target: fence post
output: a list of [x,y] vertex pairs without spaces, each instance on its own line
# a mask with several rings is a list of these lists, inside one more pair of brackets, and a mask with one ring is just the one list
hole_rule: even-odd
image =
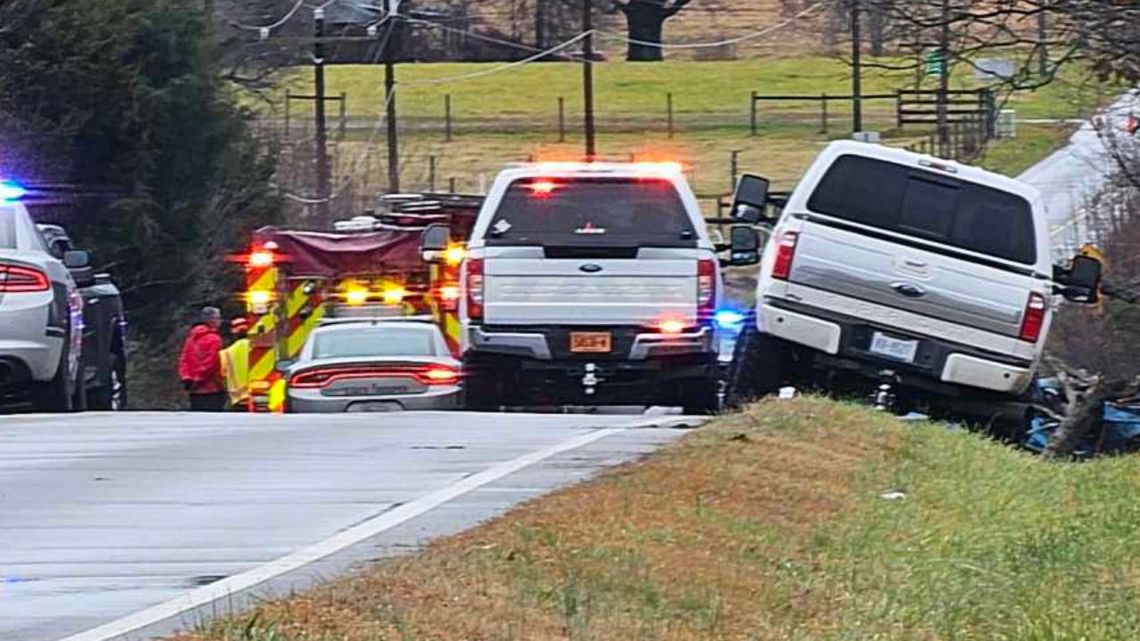
[[903,110],[902,108],[903,102],[901,89],[897,89],[895,98],[896,102],[896,111],[897,129],[902,130],[903,126]]
[[731,150],[730,173],[730,179],[731,183],[730,190],[735,191],[739,174],[739,157],[741,150]]
[[437,158],[434,154],[429,157],[429,193],[435,193],[436,174],[437,164]]
[[822,93],[821,96],[821,134],[828,134],[828,97],[826,93]]
[[668,138],[670,139],[674,138],[674,109],[673,96],[672,92],[667,92],[667,107],[668,129]]
[[961,122],[956,121],[951,124],[950,148],[950,158],[954,160],[960,160],[962,152],[962,133]]
[[450,143],[453,139],[452,110],[452,95],[449,93],[445,95],[445,141]]
[[560,96],[558,99],[558,120],[559,142],[565,142],[566,138],[565,115],[565,98]]
[[456,194],[456,178],[452,176],[449,180],[449,193]]
[[291,95],[291,91],[286,88],[285,99],[286,97],[284,118],[285,120],[285,139],[288,140],[290,136],[290,117]]
[[347,129],[346,116],[347,116],[346,101],[346,92],[340,92],[340,106],[339,110],[340,126],[340,138],[345,138]]
[[751,95],[750,114],[751,112],[751,135],[754,136],[758,135],[758,92],[752,90]]

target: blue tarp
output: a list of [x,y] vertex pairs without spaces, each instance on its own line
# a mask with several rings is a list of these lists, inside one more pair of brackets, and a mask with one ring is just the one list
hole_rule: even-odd
[[[1089,434],[1074,454],[1079,457],[1086,457],[1098,454],[1131,452],[1140,451],[1140,406],[1105,403],[1104,422],[1102,432]],[[1047,445],[1059,427],[1059,421],[1041,415],[1031,420],[1031,426],[1023,442],[1024,447],[1040,453]]]

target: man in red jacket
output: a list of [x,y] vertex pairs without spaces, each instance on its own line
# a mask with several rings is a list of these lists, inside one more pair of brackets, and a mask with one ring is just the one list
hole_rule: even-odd
[[214,307],[205,307],[201,311],[197,322],[191,329],[183,345],[178,364],[178,372],[184,389],[188,393],[191,411],[220,412],[224,410],[226,399],[219,354],[222,348],[222,341],[219,331],[222,321],[220,310]]

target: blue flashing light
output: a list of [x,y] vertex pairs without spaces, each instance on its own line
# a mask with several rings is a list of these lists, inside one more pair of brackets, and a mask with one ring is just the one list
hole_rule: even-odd
[[745,314],[734,310],[726,309],[718,311],[715,315],[715,321],[718,327],[725,329],[736,329],[745,321]]
[[10,180],[0,180],[0,202],[6,202],[17,201],[26,196],[28,192],[26,188],[14,181]]

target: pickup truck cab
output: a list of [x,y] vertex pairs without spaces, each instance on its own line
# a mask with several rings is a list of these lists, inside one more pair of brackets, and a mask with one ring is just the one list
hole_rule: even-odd
[[668,163],[575,163],[530,163],[505,170],[495,179],[474,226],[461,270],[461,318],[466,407],[485,410],[506,406],[615,404],[682,406],[689,412],[710,413],[718,408],[717,345],[714,317],[722,292],[720,264],[697,202],[679,165]]
[[[987,400],[1015,397],[1026,391],[1035,375],[1050,327],[1055,292],[1083,301],[1095,299],[1099,268],[1078,271],[1095,276],[1078,283],[1071,270],[1053,268],[1048,227],[1041,197],[1034,188],[1008,177],[952,162],[878,145],[836,141],[818,156],[774,222],[761,264],[754,315],[739,339],[730,378],[730,402],[771,392],[784,384],[798,382],[833,390],[842,380],[895,386],[901,396],[948,399]],[[758,221],[766,204],[744,192],[765,190],[762,178],[744,178],[733,211]]]

